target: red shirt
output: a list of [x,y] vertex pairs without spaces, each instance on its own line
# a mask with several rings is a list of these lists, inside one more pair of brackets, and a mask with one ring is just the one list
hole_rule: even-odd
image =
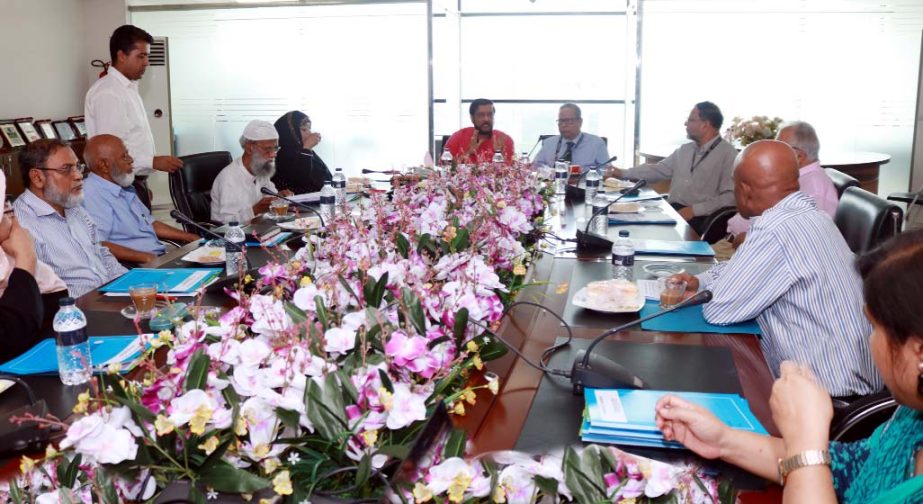
[[474,127],[468,127],[455,132],[447,141],[444,148],[450,152],[455,160],[460,163],[472,163],[491,162],[496,149],[500,149],[507,163],[511,163],[514,159],[515,151],[512,139],[506,134],[494,128],[492,137],[485,139],[477,139],[478,143],[471,153],[470,151],[472,139],[478,134]]

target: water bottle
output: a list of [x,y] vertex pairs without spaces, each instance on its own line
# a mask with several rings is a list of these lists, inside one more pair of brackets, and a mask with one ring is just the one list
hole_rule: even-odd
[[246,259],[245,246],[246,236],[243,230],[237,221],[230,221],[224,234],[226,261],[226,276],[231,277],[238,276],[242,269],[246,269]]
[[76,307],[74,297],[64,297],[59,300],[59,309],[53,319],[53,329],[56,335],[56,349],[59,375],[62,382],[66,385],[78,385],[89,381],[92,373],[92,364],[86,328],[87,323],[84,313]]
[[332,185],[335,191],[335,204],[337,207],[341,207],[345,204],[346,198],[346,178],[341,167],[337,167],[332,178]]
[[592,204],[592,211],[591,218],[593,219],[590,228],[595,233],[604,236],[607,234],[608,228],[608,213],[607,209],[609,202],[603,195],[597,195],[591,200]]
[[566,193],[566,186],[569,169],[569,163],[562,161],[557,161],[555,164],[555,193],[561,195]]
[[333,219],[335,214],[336,194],[331,182],[327,181],[321,191],[320,198],[320,213],[325,225],[328,225]]
[[453,157],[450,151],[445,149],[442,154],[440,160],[440,164],[445,170],[451,167],[453,161]]
[[614,243],[612,249],[612,258],[613,274],[615,279],[621,279],[633,281],[633,271],[635,250],[634,245],[629,236],[629,231],[623,230],[619,232],[619,237]]
[[519,160],[519,164],[524,167],[528,167],[531,163],[527,152],[522,152],[520,157]]
[[596,202],[594,201],[598,191],[601,177],[597,169],[590,169],[586,176],[585,201]]
[[496,150],[491,161],[495,164],[501,165],[503,164],[505,160],[501,150]]

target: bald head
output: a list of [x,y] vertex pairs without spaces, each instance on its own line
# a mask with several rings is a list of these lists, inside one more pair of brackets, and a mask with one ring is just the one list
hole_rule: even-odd
[[100,177],[124,187],[130,186],[134,180],[133,161],[121,139],[112,135],[105,134],[92,137],[86,144],[84,152],[84,158],[90,170]]
[[774,140],[763,140],[750,144],[736,157],[734,174],[735,184],[735,196],[739,212],[743,217],[748,218],[760,215],[786,197],[799,189],[799,165],[796,155],[790,146],[782,142]]

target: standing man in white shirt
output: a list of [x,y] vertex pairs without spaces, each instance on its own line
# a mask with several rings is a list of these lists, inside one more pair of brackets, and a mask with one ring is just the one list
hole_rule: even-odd
[[138,90],[138,84],[148,65],[148,58],[153,37],[145,31],[132,25],[123,25],[115,30],[110,38],[109,46],[111,63],[107,74],[91,86],[85,98],[85,119],[88,138],[103,134],[110,134],[122,139],[134,161],[135,185],[140,200],[150,209],[151,205],[147,177],[155,170],[171,173],[181,168],[183,164],[179,158],[167,155],[155,155],[154,140],[143,102]]
[[[260,120],[253,120],[247,124],[240,139],[240,144],[244,151],[242,156],[236,159],[221,171],[215,180],[211,192],[211,219],[224,223],[236,221],[242,224],[252,220],[254,216],[267,212],[273,198],[262,194],[260,190],[264,187],[276,192],[276,187],[270,179],[275,173],[275,159],[279,149],[279,135],[272,123]],[[291,191],[281,191],[285,195],[291,195]]]

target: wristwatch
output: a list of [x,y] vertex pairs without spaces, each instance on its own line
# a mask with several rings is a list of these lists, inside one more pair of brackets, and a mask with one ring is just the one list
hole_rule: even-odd
[[825,465],[829,466],[831,463],[831,458],[828,450],[807,450],[784,459],[778,459],[778,466],[780,478],[780,484],[784,486],[785,480],[789,473],[797,469],[804,467],[820,465]]

